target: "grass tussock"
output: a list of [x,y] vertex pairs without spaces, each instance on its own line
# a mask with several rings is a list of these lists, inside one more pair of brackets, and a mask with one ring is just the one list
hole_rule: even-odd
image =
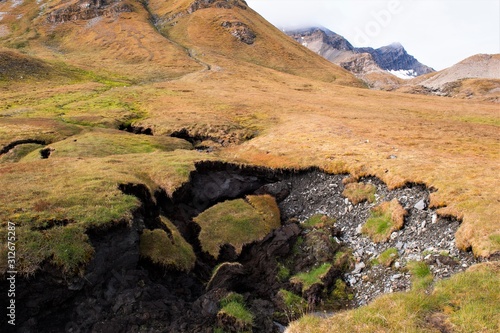
[[285,315],[290,322],[299,318],[307,313],[308,309],[308,303],[304,298],[289,291],[282,288],[278,293],[279,299],[283,302],[284,306]]
[[295,275],[290,278],[290,282],[294,283],[298,283],[302,284],[302,290],[305,291],[315,284],[322,283],[322,279],[328,272],[333,265],[329,263],[325,263],[307,272],[302,272]]
[[348,183],[345,187],[345,189],[342,194],[344,196],[350,200],[354,205],[366,201],[373,203],[375,200],[376,187],[372,184],[364,183]]
[[330,318],[322,319],[306,316],[290,325],[288,332],[292,333],[305,332],[325,333],[330,332],[385,332],[390,333],[407,332],[416,333],[441,331],[442,327],[452,327],[452,332],[462,333],[473,332],[497,332],[500,328],[500,313],[498,309],[498,299],[500,299],[500,269],[498,263],[488,263],[474,266],[466,272],[457,274],[449,279],[438,282],[432,291],[427,295],[424,290],[415,290],[405,293],[398,293],[381,296],[368,305],[352,310],[338,313]]
[[224,244],[229,244],[233,245],[238,253],[242,250],[243,245],[262,238],[273,229],[280,226],[279,210],[273,197],[266,195],[260,196],[248,196],[247,200],[241,199],[231,200],[215,205],[200,214],[193,220],[201,226],[200,239],[202,248],[213,256],[218,257],[220,247]]
[[228,316],[235,322],[233,326],[239,327],[243,331],[251,330],[252,325],[254,321],[254,316],[247,308],[244,299],[242,295],[237,293],[229,293],[227,296],[220,300],[220,304],[221,308],[217,316],[222,317]]
[[394,261],[398,258],[398,250],[395,248],[390,248],[379,254],[379,256],[374,260],[374,264],[378,264],[382,265],[386,267],[390,267]]
[[404,223],[404,218],[407,213],[397,200],[398,199],[393,199],[392,201],[383,203],[373,208],[370,216],[362,228],[362,232],[368,235],[375,242],[383,242],[389,239],[391,233],[402,228]]
[[192,247],[181,235],[176,227],[167,219],[162,217],[162,221],[171,233],[169,234],[162,229],[148,230],[144,230],[140,240],[140,250],[141,256],[149,259],[154,263],[158,264],[168,269],[175,269],[175,270],[188,272],[194,268],[196,257]]
[[409,262],[407,266],[412,276],[412,288],[415,290],[424,290],[432,284],[433,280],[433,276],[429,266],[424,262],[419,262],[415,261],[413,262]]
[[317,214],[309,218],[300,225],[302,228],[307,229],[321,229],[329,227],[333,227],[335,225],[336,221],[335,219],[325,215],[321,214]]

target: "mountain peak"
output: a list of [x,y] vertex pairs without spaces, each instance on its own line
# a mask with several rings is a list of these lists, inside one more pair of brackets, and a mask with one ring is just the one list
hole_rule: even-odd
[[401,43],[397,42],[394,42],[390,44],[386,47],[389,47],[395,49],[404,49],[404,48]]
[[[370,64],[368,71],[374,71],[374,64],[379,67],[379,70],[387,71],[391,73],[398,73],[402,70],[405,74],[405,79],[407,75],[416,76],[426,74],[435,71],[433,69],[417,61],[413,56],[409,55],[401,43],[397,42],[376,49],[369,47],[354,48],[350,42],[342,36],[334,32],[322,27],[311,27],[288,32],[286,33],[298,42],[323,56],[332,62],[340,65],[346,62],[352,63],[352,59],[347,59],[357,55],[369,53],[373,60],[369,61],[365,57],[362,62],[354,61],[358,63]],[[360,70],[359,65],[356,70]]]

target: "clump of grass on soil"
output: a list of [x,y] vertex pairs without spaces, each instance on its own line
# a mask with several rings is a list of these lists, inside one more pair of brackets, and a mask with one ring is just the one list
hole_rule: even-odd
[[334,226],[334,225],[336,221],[335,219],[325,215],[321,214],[316,214],[305,221],[300,225],[302,228],[307,229],[320,229]]
[[236,322],[236,326],[240,327],[243,330],[251,329],[254,320],[254,316],[247,308],[243,296],[237,293],[230,293],[220,301],[221,308],[217,316],[219,317],[228,316],[232,318]]
[[333,265],[329,263],[324,263],[321,265],[313,269],[308,272],[302,272],[295,275],[291,277],[290,282],[294,283],[298,283],[302,284],[302,290],[305,291],[309,289],[313,285],[318,283],[322,283],[322,279],[328,272]]
[[398,258],[398,250],[395,248],[390,248],[379,254],[379,256],[374,260],[374,264],[379,264],[384,266],[387,267],[391,266],[394,261]]
[[195,265],[196,257],[192,247],[181,235],[175,226],[167,218],[161,217],[162,221],[169,230],[171,234],[170,236],[163,229],[148,230],[144,230],[140,240],[140,250],[141,256],[148,258],[154,263],[158,264],[164,267],[187,272],[191,270]]
[[308,304],[306,300],[300,296],[293,293],[285,289],[281,289],[278,293],[278,297],[283,301],[285,314],[289,322],[298,318],[306,314],[308,309]]
[[223,244],[229,244],[233,245],[239,254],[244,244],[263,238],[268,233],[275,228],[280,227],[279,209],[274,198],[268,195],[260,196],[248,196],[246,200],[242,199],[230,200],[216,205],[203,212],[193,220],[201,226],[201,230],[199,238],[203,249],[215,257],[218,256],[220,248]]
[[433,276],[431,271],[429,267],[425,262],[420,262],[415,261],[407,263],[407,266],[412,276],[412,285],[413,289],[418,290],[425,289],[431,285],[433,281]]
[[348,198],[353,204],[357,204],[366,201],[373,203],[375,200],[376,187],[372,184],[366,183],[348,183],[345,187],[344,191],[343,191],[342,195]]
[[362,228],[362,232],[370,236],[371,239],[375,242],[382,242],[388,240],[392,232],[396,231],[402,228],[404,223],[404,218],[407,213],[397,200],[398,199],[393,199],[392,201],[383,203],[373,208],[370,216]]
[[324,333],[329,332],[385,332],[390,333],[409,332],[416,333],[445,331],[462,333],[471,332],[498,332],[500,328],[500,313],[498,309],[498,301],[500,297],[500,266],[498,262],[493,262],[473,266],[466,272],[457,274],[449,279],[439,281],[431,292],[416,288],[409,292],[384,295],[376,299],[368,305],[352,310],[338,313],[330,318],[322,319],[306,316],[291,324],[289,328],[289,333],[308,332]]

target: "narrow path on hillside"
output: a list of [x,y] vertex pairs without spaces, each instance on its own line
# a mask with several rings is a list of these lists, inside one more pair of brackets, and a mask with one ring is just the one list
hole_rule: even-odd
[[175,46],[183,50],[187,55],[187,56],[200,65],[204,67],[202,70],[191,73],[186,74],[174,80],[178,80],[189,76],[195,73],[203,73],[211,70],[212,66],[198,58],[195,54],[193,50],[171,39],[167,36],[161,32],[155,21],[155,15],[151,11],[147,3],[141,2],[143,4],[144,8],[148,13],[150,22],[158,33],[169,42]]

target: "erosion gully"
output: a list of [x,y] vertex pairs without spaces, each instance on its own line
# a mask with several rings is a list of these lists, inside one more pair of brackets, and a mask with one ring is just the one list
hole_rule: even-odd
[[[329,175],[316,168],[298,171],[268,169],[215,162],[201,162],[190,176],[190,180],[169,197],[163,190],[152,194],[142,184],[123,184],[119,187],[124,193],[137,196],[143,204],[134,214],[133,222],[120,224],[105,230],[90,230],[89,235],[96,252],[84,276],[69,279],[47,262],[33,277],[18,280],[18,332],[212,332],[220,326],[227,331],[237,331],[236,323],[221,323],[217,317],[220,299],[230,291],[243,295],[248,308],[254,315],[253,332],[282,332],[289,321],[305,313],[332,313],[337,310],[364,305],[379,294],[410,289],[410,275],[405,268],[408,261],[426,261],[437,280],[464,270],[475,262],[471,253],[459,251],[454,244],[454,235],[460,221],[439,216],[428,205],[429,189],[422,185],[410,184],[391,191],[378,179],[370,177],[359,180],[377,186],[376,202],[353,204],[342,195],[344,188],[343,180],[350,175]],[[230,245],[222,246],[218,259],[202,251],[198,237],[200,228],[192,219],[211,206],[229,199],[241,198],[249,194],[271,194],[276,198],[281,212],[282,226],[262,239],[246,245],[238,256]],[[157,266],[139,256],[139,238],[143,229],[165,228],[158,221],[159,215],[169,218],[193,247],[197,256],[195,268],[190,273],[178,272]],[[374,243],[360,232],[360,227],[367,219],[374,204],[395,199],[408,211],[403,229],[393,233],[387,242]],[[342,265],[333,265],[317,287],[304,291],[286,279],[279,278],[279,268],[288,265],[292,275],[299,269],[313,269],[316,260],[333,260],[340,251],[350,254]],[[330,245],[314,240],[314,233],[299,227],[300,223],[318,213],[336,219],[335,227],[327,231]],[[295,313],[276,295],[284,289],[302,296],[307,304],[300,313]],[[397,248],[398,255],[390,267],[372,264],[373,259],[388,248]],[[331,296],[339,282],[343,283],[345,295],[332,301]],[[215,266],[224,262],[236,263],[220,271],[216,277],[211,276]]]

